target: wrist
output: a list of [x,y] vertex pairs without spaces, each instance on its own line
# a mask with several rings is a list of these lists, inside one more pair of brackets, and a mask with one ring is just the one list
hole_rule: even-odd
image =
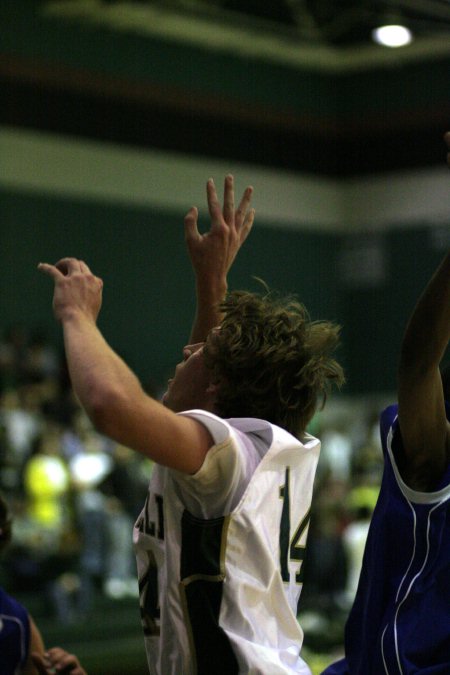
[[68,307],[59,311],[56,308],[55,313],[61,324],[66,325],[88,324],[90,323],[94,325],[96,322],[93,317],[88,315],[78,308],[74,307]]
[[196,283],[196,288],[197,298],[205,301],[216,302],[222,301],[226,296],[228,289],[228,284],[226,279],[212,276],[207,279],[205,278],[197,278]]

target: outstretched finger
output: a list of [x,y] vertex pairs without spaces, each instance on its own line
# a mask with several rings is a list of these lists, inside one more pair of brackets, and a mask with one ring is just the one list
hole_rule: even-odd
[[223,215],[225,222],[229,225],[234,224],[234,180],[233,175],[229,174],[225,177],[224,186]]
[[200,236],[198,229],[198,209],[195,207],[191,207],[184,219],[184,224],[185,240],[190,241],[197,240]]
[[244,192],[244,193],[235,214],[235,223],[237,230],[244,224],[247,219],[248,211],[253,193],[253,186],[248,186]]
[[243,223],[241,228],[239,232],[240,243],[242,244],[245,240],[250,232],[254,222],[255,214],[255,209],[253,208],[247,212]]
[[38,263],[38,270],[46,274],[52,278],[56,281],[65,275],[54,265],[46,263]]

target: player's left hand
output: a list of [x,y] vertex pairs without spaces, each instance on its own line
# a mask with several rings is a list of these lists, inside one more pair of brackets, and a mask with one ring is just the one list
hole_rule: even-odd
[[73,654],[71,654],[59,647],[55,647],[47,650],[43,656],[37,653],[32,653],[32,659],[39,675],[88,675],[80,664],[78,658]]
[[253,191],[251,186],[247,187],[237,208],[235,210],[234,195],[234,180],[232,175],[225,176],[223,208],[220,204],[214,182],[211,178],[207,183],[207,200],[211,221],[210,230],[204,234],[200,234],[197,227],[198,217],[198,211],[196,207],[192,207],[187,214],[184,221],[185,227],[185,237],[192,264],[198,280],[215,279],[226,280],[227,274],[241,246],[247,237],[253,225],[255,210],[249,208]]

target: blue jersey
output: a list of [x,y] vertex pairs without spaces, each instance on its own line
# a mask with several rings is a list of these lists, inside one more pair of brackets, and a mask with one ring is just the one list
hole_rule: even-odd
[[357,593],[345,629],[345,658],[326,669],[321,675],[450,675],[450,464],[435,491],[425,493],[412,490],[401,479],[394,456],[395,448],[401,444],[397,418],[398,406],[390,406],[381,414],[381,438],[385,463],[380,493],[370,526]]
[[20,671],[25,665],[28,656],[30,640],[30,630],[29,617],[27,611],[21,604],[11,597],[0,587],[0,671],[1,675],[14,675]]

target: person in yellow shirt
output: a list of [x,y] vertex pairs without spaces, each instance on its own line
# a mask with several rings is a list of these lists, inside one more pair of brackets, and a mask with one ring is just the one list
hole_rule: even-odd
[[70,474],[66,463],[61,454],[61,434],[59,426],[48,424],[37,441],[36,451],[25,465],[24,474],[24,486],[28,504],[28,514],[36,523],[41,531],[46,531],[51,539],[57,542],[67,523],[67,499],[70,488]]

